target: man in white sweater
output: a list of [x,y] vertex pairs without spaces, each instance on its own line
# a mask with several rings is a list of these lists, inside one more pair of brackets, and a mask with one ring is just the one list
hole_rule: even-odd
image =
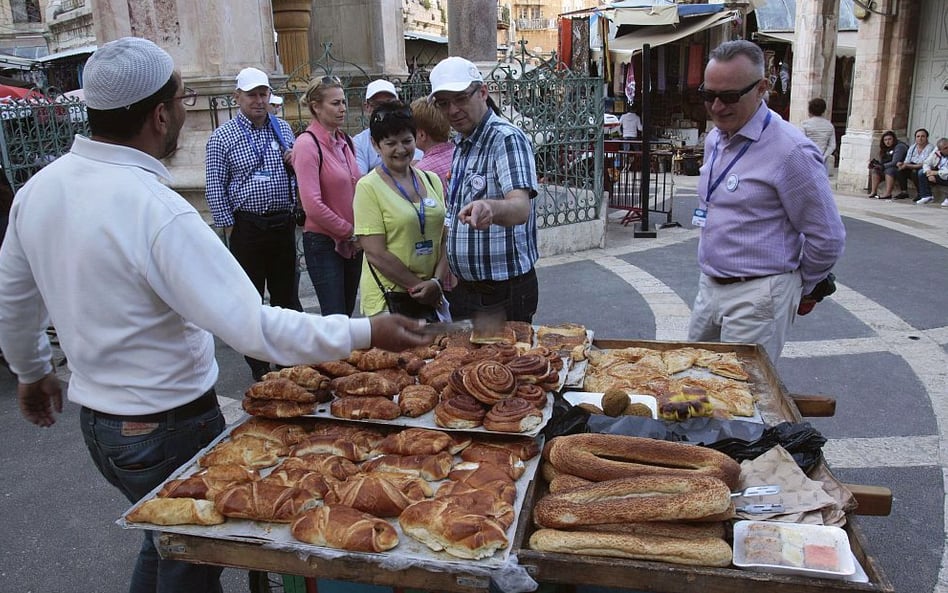
[[[51,364],[51,348],[44,329],[54,324],[72,373],[67,397],[78,405],[83,438],[99,471],[132,502],[139,500],[222,431],[225,424],[213,389],[218,376],[213,334],[242,353],[289,366],[344,357],[353,349],[374,346],[397,349],[425,343],[417,321],[395,316],[351,320],[344,316],[324,317],[262,305],[258,292],[229,251],[188,202],[160,181],[171,177],[159,160],[175,151],[188,104],[194,105],[195,93],[184,87],[170,55],[153,43],[139,38],[124,38],[102,45],[84,66],[84,87],[92,138],[77,136],[71,151],[39,172],[17,194],[0,260],[0,347],[18,379],[19,408],[29,422],[49,428],[63,410],[61,387]],[[220,592],[219,568],[160,559],[147,531],[129,586],[131,592],[160,591]]]

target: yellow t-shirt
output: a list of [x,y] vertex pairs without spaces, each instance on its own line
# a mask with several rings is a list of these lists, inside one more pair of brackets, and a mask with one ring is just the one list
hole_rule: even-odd
[[[437,175],[415,170],[424,198],[420,204],[410,203],[406,198],[386,184],[377,168],[358,180],[354,200],[354,234],[358,236],[373,235],[385,235],[387,250],[394,255],[422,280],[430,279],[441,256],[441,245],[444,228],[445,209],[442,184]],[[362,313],[368,317],[387,311],[383,296],[368,266],[368,259],[364,257],[360,281],[360,300]],[[377,269],[376,273],[384,287],[398,291],[403,291]],[[431,254],[419,254],[415,244],[426,240],[431,242]],[[419,209],[423,203],[425,208],[425,235],[420,232]]]

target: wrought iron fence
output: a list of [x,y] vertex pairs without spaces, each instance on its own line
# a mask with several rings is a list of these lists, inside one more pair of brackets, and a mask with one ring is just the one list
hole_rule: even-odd
[[[521,41],[519,52],[507,61],[499,63],[487,74],[485,82],[502,115],[525,131],[534,144],[540,189],[535,201],[539,228],[559,226],[598,219],[603,205],[603,91],[601,78],[576,74],[558,62],[555,56],[544,59],[531,54]],[[283,87],[273,90],[284,98],[284,117],[298,134],[309,124],[311,117],[303,100],[307,86],[312,78],[330,75],[340,76],[349,107],[344,129],[353,135],[368,125],[368,114],[364,109],[364,92],[370,76],[356,65],[332,57],[331,44],[326,44],[321,58],[291,74]],[[390,78],[403,101],[409,102],[430,92],[427,66],[417,66],[406,79]],[[230,95],[210,97],[212,125],[216,126],[236,114],[237,107]]]
[[0,158],[4,172],[15,192],[39,170],[69,150],[75,134],[89,135],[85,104],[80,100],[61,97],[53,101],[47,99],[0,102]]

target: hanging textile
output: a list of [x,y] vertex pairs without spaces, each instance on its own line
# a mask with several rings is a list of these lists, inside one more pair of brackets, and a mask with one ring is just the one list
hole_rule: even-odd
[[609,20],[604,18],[600,14],[597,23],[600,33],[600,38],[602,41],[602,52],[603,66],[602,70],[604,81],[607,87],[611,80],[613,70],[612,65],[612,60],[608,42],[609,34]]
[[629,104],[633,104],[634,100],[636,88],[636,82],[633,64],[630,61],[626,73],[624,93],[627,98]]
[[660,93],[664,93],[667,87],[666,80],[666,54],[665,49],[667,48],[663,45],[656,48],[657,52],[657,91]]
[[567,67],[571,67],[572,61],[572,31],[571,20],[562,16],[559,20],[559,45],[558,49],[560,61]]
[[572,19],[572,70],[577,73],[583,75],[588,75],[589,67],[589,20],[585,18]]
[[615,62],[614,65],[613,88],[613,95],[616,97],[621,97],[624,95],[625,69],[628,65],[621,62]]
[[701,83],[703,79],[704,55],[703,44],[690,44],[689,52],[687,86],[690,88],[697,88]]

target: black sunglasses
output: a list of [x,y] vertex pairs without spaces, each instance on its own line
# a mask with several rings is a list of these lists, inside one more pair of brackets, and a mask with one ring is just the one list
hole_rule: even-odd
[[333,84],[341,84],[340,78],[336,76],[327,75],[320,78],[320,84],[326,85]]
[[738,102],[745,95],[757,86],[761,80],[758,80],[741,90],[737,91],[710,91],[705,89],[703,82],[697,89],[698,94],[705,103],[712,103],[718,98],[723,104],[733,104]]
[[397,110],[393,111],[377,110],[373,112],[371,119],[371,123],[380,123],[384,121],[388,118],[392,118],[408,120],[413,118],[413,113],[409,110]]

